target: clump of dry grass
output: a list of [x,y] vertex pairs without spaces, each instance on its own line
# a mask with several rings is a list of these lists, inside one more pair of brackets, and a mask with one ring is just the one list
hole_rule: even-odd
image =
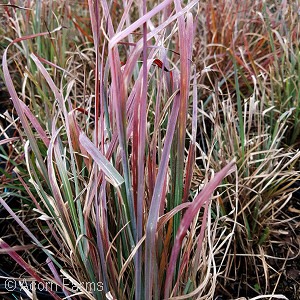
[[[199,155],[204,152],[212,165],[217,165],[235,153],[238,167],[238,182],[230,182],[237,184],[236,198],[232,196],[221,197],[214,210],[221,210],[222,216],[218,236],[228,235],[234,232],[234,238],[215,257],[220,267],[219,293],[248,296],[260,294],[276,293],[280,281],[285,280],[279,270],[287,263],[284,255],[293,256],[296,260],[298,254],[291,249],[279,254],[278,245],[284,243],[278,224],[285,222],[290,227],[285,233],[293,236],[297,226],[297,215],[287,216],[287,209],[294,204],[293,195],[297,190],[299,179],[299,152],[295,143],[299,139],[298,122],[299,98],[298,60],[299,56],[298,52],[299,46],[297,38],[298,26],[297,3],[289,4],[283,2],[279,7],[274,4],[261,2],[254,5],[251,1],[245,1],[241,4],[233,1],[208,1],[199,20],[199,31],[204,38],[196,40],[197,63],[203,70],[199,78],[204,90],[199,107],[201,113],[199,123]],[[204,167],[200,165],[199,174],[204,174]],[[291,237],[297,248],[297,239]],[[224,262],[225,253],[229,254]],[[297,291],[293,295],[288,297],[296,297]]]

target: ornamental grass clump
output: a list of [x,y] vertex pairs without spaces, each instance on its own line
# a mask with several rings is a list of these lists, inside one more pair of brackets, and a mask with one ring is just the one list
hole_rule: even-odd
[[1,76],[12,100],[9,109],[2,114],[0,149],[0,169],[2,184],[0,188],[0,209],[2,221],[0,252],[5,258],[0,264],[2,278],[20,278],[11,294],[14,298],[93,299],[216,299],[221,296],[237,299],[244,297],[286,299],[297,296],[297,288],[292,293],[282,290],[290,272],[283,273],[284,266],[297,264],[298,207],[296,197],[299,186],[299,74],[298,15],[295,5],[282,1],[278,7],[271,1],[190,1],[166,0],[157,2],[89,0],[76,2],[66,1],[14,1],[2,6],[3,13],[1,34],[5,37],[0,43],[3,58]]

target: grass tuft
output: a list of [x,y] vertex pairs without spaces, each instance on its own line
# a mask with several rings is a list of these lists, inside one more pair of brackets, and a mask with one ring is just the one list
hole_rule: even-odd
[[[298,10],[296,3],[265,1],[190,1],[168,0],[152,2],[91,0],[75,2],[37,1],[2,4],[1,34],[2,70],[0,74],[8,92],[1,111],[0,168],[0,209],[3,225],[0,252],[5,258],[0,265],[0,275],[9,278],[29,276],[38,283],[52,282],[59,290],[51,289],[47,295],[56,299],[67,297],[79,299],[215,299],[219,296],[235,299],[249,298],[296,299],[300,291],[295,265],[300,262],[297,253],[299,229],[299,140],[300,126]],[[19,285],[12,297],[44,297],[41,293]],[[296,287],[293,292],[284,290],[284,283],[292,279]],[[9,274],[3,263],[13,266]],[[292,269],[284,275],[282,270],[288,266]]]

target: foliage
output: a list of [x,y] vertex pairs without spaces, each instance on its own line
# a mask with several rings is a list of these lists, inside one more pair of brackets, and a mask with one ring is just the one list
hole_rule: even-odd
[[[51,292],[54,299],[77,295],[86,299],[212,299],[222,289],[226,291],[229,278],[236,280],[238,266],[252,264],[257,270],[249,268],[249,274],[257,272],[253,290],[256,294],[268,294],[283,299],[269,283],[271,269],[264,260],[262,268],[257,265],[257,257],[269,252],[277,242],[277,224],[291,199],[299,178],[299,152],[295,146],[299,136],[299,54],[297,17],[292,5],[283,1],[281,10],[271,3],[261,3],[207,0],[204,4],[194,0],[183,4],[178,0],[166,0],[155,3],[147,2],[91,0],[77,3],[36,0],[4,5],[3,23],[10,24],[3,43],[3,78],[11,97],[14,109],[7,117],[16,133],[2,141],[2,157],[6,162],[3,172],[4,184],[0,203],[30,240],[17,244],[18,239],[10,240],[8,234],[1,239],[0,247],[37,282],[52,282],[61,288],[60,293]],[[21,198],[21,207],[9,204],[12,194]],[[37,248],[44,254],[37,260],[32,260],[32,254]],[[19,255],[13,245],[18,245],[25,255]],[[265,275],[262,279],[257,273],[262,269]]]

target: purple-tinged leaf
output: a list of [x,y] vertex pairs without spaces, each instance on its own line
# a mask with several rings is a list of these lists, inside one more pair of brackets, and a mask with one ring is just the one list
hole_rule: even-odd
[[[144,199],[145,189],[145,153],[146,135],[147,113],[147,77],[148,73],[147,66],[147,26],[146,21],[143,25],[143,63],[142,72],[143,76],[142,85],[142,90],[140,94],[138,103],[137,104],[139,108],[138,111],[139,116],[138,117],[139,122],[138,125],[138,144],[137,175],[138,173],[137,184],[137,236],[136,241],[138,241],[142,238],[143,230]],[[141,276],[142,272],[142,253],[141,248],[139,248],[136,255],[135,260],[136,264],[135,279],[136,290],[135,299],[138,300],[142,298],[142,280]],[[143,14],[147,16],[146,0],[143,0]]]
[[161,216],[158,221],[157,231],[158,231],[162,230],[166,223],[171,219],[179,212],[180,212],[185,209],[189,208],[192,203],[190,202],[185,202],[187,203],[183,203],[177,206],[170,211]]
[[[179,47],[180,57],[180,105],[178,120],[178,130],[176,150],[176,160],[174,176],[175,180],[174,199],[172,205],[173,207],[182,203],[183,197],[183,183],[184,157],[185,149],[186,131],[187,113],[190,88],[190,76],[191,78],[190,69],[190,56],[191,54],[189,50],[192,46],[193,38],[193,33],[192,29],[193,17],[189,11],[187,14],[187,26],[185,26],[184,16],[180,15],[178,19]],[[180,215],[176,215],[174,218],[174,224],[173,229],[174,235],[178,228],[180,220]],[[176,0],[174,1],[176,12],[178,13],[182,11],[181,2],[180,0]]]
[[[4,78],[5,80],[6,86],[13,102],[15,108],[22,124],[25,132],[30,142],[33,151],[38,161],[44,177],[48,182],[46,167],[38,147],[36,140],[34,136],[31,128],[26,118],[25,113],[22,106],[15,89],[13,83],[8,67],[7,54],[9,47],[16,43],[41,36],[45,36],[49,35],[49,31],[37,34],[29,35],[24,37],[18,38],[11,42],[4,52],[2,61]],[[52,33],[61,29],[63,27],[59,27],[51,32]],[[44,142],[46,140],[43,138]]]
[[101,169],[108,178],[113,185],[117,187],[121,185],[124,181],[124,179],[114,167],[106,158],[96,147],[86,136],[83,132],[81,132],[79,137],[79,141],[86,151],[90,154],[93,159]]
[[[35,206],[36,207],[41,211],[43,210],[41,206],[40,205],[39,201],[35,198],[30,189],[21,176],[16,172],[16,176],[17,176],[19,181],[21,182],[27,193],[29,195]],[[58,245],[60,242],[60,240],[58,236],[57,237],[57,233],[54,229],[54,228],[53,224],[46,220],[46,223],[51,232],[52,235],[55,239]]]
[[50,140],[49,139],[46,133],[35,116],[34,116],[30,110],[25,104],[26,103],[22,102],[19,98],[20,105],[24,111],[25,114],[32,124],[33,126],[36,130],[39,133],[40,137],[46,146],[49,147]]
[[[196,197],[193,202],[185,213],[180,223],[176,236],[168,268],[166,277],[164,298],[168,298],[169,296],[172,280],[173,275],[175,268],[178,255],[181,248],[182,241],[191,223],[198,212],[205,202],[209,201],[210,198],[214,191],[223,179],[234,171],[236,167],[234,160],[217,173],[216,173],[214,178],[210,180],[210,181],[204,188]],[[205,219],[208,216],[204,216]],[[205,221],[203,225],[205,227]]]
[[7,211],[20,226],[30,237],[37,245],[42,246],[36,238],[25,225],[20,219],[12,210],[0,196],[0,203]]
[[30,245],[16,245],[8,248],[0,249],[0,254],[8,254],[8,252],[24,251],[34,248],[36,248],[36,245],[32,244]]
[[61,93],[55,84],[53,80],[46,69],[42,64],[38,58],[32,53],[30,56],[35,63],[38,69],[42,74],[47,82],[53,93],[58,102],[60,108],[62,112],[65,112],[64,107],[64,99]]
[[19,138],[18,137],[14,137],[12,138],[8,138],[1,140],[0,141],[0,145],[2,145],[13,142],[14,141],[19,140]]
[[[126,4],[126,6],[124,12],[120,21],[118,25],[118,27],[116,31],[118,33],[122,30],[122,26],[123,27],[126,20],[130,15],[130,9],[132,5],[133,1],[134,0],[129,0]],[[129,42],[128,44],[130,44]]]
[[[36,272],[28,263],[26,263],[22,257],[14,251],[11,251],[12,248],[5,242],[1,239],[0,240],[0,248],[10,250],[6,253],[9,255],[10,255],[13,260],[27,272],[36,280],[41,283],[45,285],[43,286],[48,286],[46,283]],[[51,289],[48,289],[48,292],[52,295],[54,299],[60,300],[61,298],[56,295]]]
[[142,25],[149,19],[151,18],[167,6],[173,1],[171,0],[166,0],[156,6],[150,11],[136,21],[132,24],[122,31],[118,33],[110,40],[109,44],[109,48],[111,49],[115,46],[116,46],[118,42],[125,38]]
[[188,199],[190,189],[192,178],[194,168],[193,168],[195,160],[195,146],[194,144],[190,144],[190,148],[189,146],[187,161],[185,171],[185,180],[183,196],[182,202],[186,202]]
[[12,217],[19,225],[28,235],[33,241],[34,243],[40,247],[52,260],[53,261],[55,261],[57,266],[61,268],[63,267],[57,262],[55,260],[51,255],[48,250],[44,249],[43,246],[38,240],[31,232],[28,228],[20,219],[12,210],[0,196],[0,203]]
[[77,79],[75,75],[70,72],[69,72],[65,69],[50,61],[44,58],[43,58],[37,54],[35,52],[34,54],[42,63],[50,65],[50,66],[59,70],[65,73],[66,74],[67,74],[74,79]]
[[[128,81],[129,83],[129,78],[133,72],[134,66],[135,68],[136,63],[140,56],[140,54],[143,48],[143,39],[140,39],[136,44],[136,46],[128,56],[128,60],[127,60],[123,74],[124,74],[124,80],[126,85]],[[170,24],[175,21],[182,15],[188,11],[195,5],[200,1],[198,0],[194,0],[187,4],[185,8],[178,12],[174,15],[169,18],[163,23],[158,26],[153,30],[150,31],[147,35],[147,42],[156,36],[164,29]]]
[[147,225],[146,226],[146,242],[145,269],[145,299],[152,299],[153,277],[153,273],[155,260],[156,250],[156,243],[155,239],[157,228],[159,215],[159,211],[161,206],[161,201],[165,201],[162,197],[163,191],[163,187],[165,180],[170,155],[170,151],[172,142],[174,135],[179,109],[180,99],[180,95],[176,94],[173,105],[172,111],[169,119],[165,141],[160,164],[157,177],[150,208]]
[[197,92],[197,91],[196,70],[195,73],[193,83],[193,105],[192,126],[192,136],[191,143],[189,148],[187,161],[185,175],[185,181],[183,197],[182,203],[183,202],[187,201],[189,194],[192,178],[194,168],[195,158],[196,137],[197,131],[197,99],[198,101]]
[[66,297],[70,295],[70,294],[64,287],[64,285],[61,279],[61,277],[58,273],[53,263],[49,257],[47,257],[46,262],[49,268],[54,276],[55,279],[63,289],[63,291],[66,296]]

